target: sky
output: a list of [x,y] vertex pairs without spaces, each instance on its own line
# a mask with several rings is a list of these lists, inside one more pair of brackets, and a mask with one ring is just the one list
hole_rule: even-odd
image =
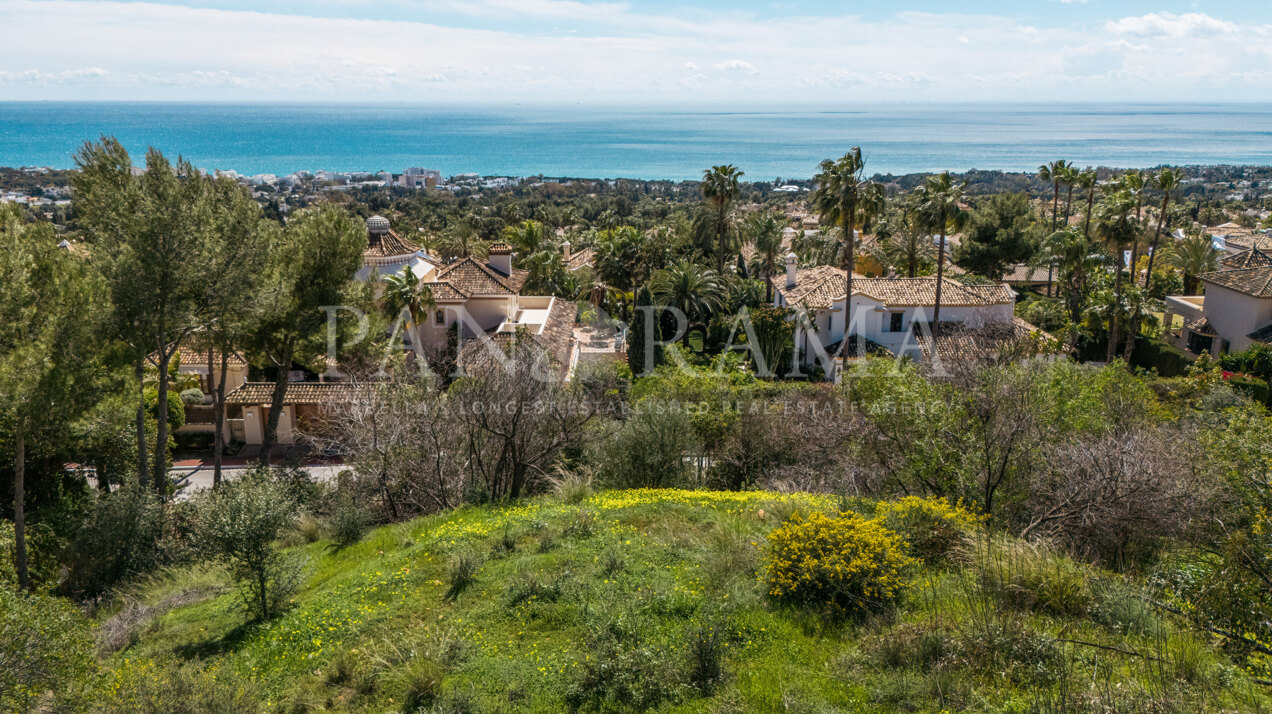
[[952,3],[947,0],[849,1],[643,0],[191,0],[106,2],[99,0],[0,0],[0,100],[276,101],[449,103],[809,105],[863,102],[1272,102],[1272,3],[1267,0],[998,0]]

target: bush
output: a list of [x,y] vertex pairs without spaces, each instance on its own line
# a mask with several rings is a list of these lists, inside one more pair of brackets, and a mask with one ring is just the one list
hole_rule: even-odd
[[266,470],[251,473],[203,496],[197,508],[196,529],[199,541],[209,556],[227,564],[235,581],[239,584],[246,609],[256,617],[267,619],[279,613],[290,595],[287,591],[298,578],[295,568],[289,567],[273,544],[282,530],[291,524],[295,517],[295,502],[288,494],[286,486],[271,479]]
[[777,599],[806,606],[822,606],[837,613],[857,613],[882,609],[897,599],[907,588],[901,572],[913,562],[904,552],[900,538],[876,521],[869,521],[850,513],[833,517],[814,511],[807,520],[797,514],[770,534],[765,576],[769,595]]
[[1002,604],[1015,610],[1036,612],[1061,616],[1078,616],[1086,614],[1092,600],[1086,571],[1075,562],[1040,545],[1017,540],[995,539],[975,547],[976,568],[984,586],[991,591]]
[[453,601],[470,585],[476,580],[477,573],[481,566],[481,559],[476,555],[469,552],[462,552],[453,557],[448,567],[448,577],[450,585],[445,597],[448,600]]
[[221,669],[215,665],[206,669],[193,665],[181,665],[174,662],[158,660],[127,660],[115,674],[112,697],[99,702],[100,711],[145,714],[201,714],[205,712],[232,712],[246,714],[264,711],[261,695],[249,681],[236,677],[232,671]]
[[980,523],[980,518],[958,506],[951,506],[944,498],[923,498],[908,496],[895,501],[881,501],[876,508],[876,517],[885,527],[901,536],[908,554],[928,564],[939,564],[947,562],[951,554]]
[[69,576],[62,590],[78,597],[91,597],[101,594],[125,578],[153,571],[162,566],[180,562],[193,556],[182,517],[190,510],[180,504],[165,505],[152,489],[144,485],[128,484],[106,494],[99,493],[87,508],[70,549]]
[[695,446],[694,432],[690,417],[675,404],[644,400],[638,404],[635,414],[628,419],[613,437],[605,442],[600,456],[602,477],[606,485],[621,488],[662,488],[683,485],[687,480],[691,469],[684,456],[693,453]]
[[205,396],[201,389],[193,387],[180,392],[180,398],[183,404],[190,405],[199,405],[204,402]]
[[360,541],[372,524],[372,514],[357,504],[351,499],[342,499],[337,502],[332,511],[330,519],[332,538],[339,547],[346,547]]
[[0,709],[7,711],[28,711],[44,698],[46,692],[52,692],[55,698],[53,710],[74,710],[73,704],[86,698],[85,688],[96,668],[88,622],[80,611],[64,599],[40,594],[24,594],[0,582]]

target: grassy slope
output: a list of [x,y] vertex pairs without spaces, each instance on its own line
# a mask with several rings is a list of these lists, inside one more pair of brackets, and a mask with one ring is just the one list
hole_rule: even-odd
[[[1069,690],[1081,700],[1112,690],[1143,692],[1139,698],[1183,699],[1209,707],[1246,708],[1251,686],[1203,642],[1120,600],[1098,600],[1088,609],[1116,610],[1099,618],[1060,605],[1017,607],[1007,616],[985,612],[969,568],[916,571],[912,591],[894,618],[838,625],[767,603],[758,577],[766,533],[792,509],[837,508],[835,499],[802,495],[669,491],[630,491],[593,494],[576,503],[544,498],[508,508],[472,508],[376,530],[360,543],[339,551],[323,540],[293,549],[308,557],[308,577],[291,612],[271,623],[245,627],[223,572],[186,570],[170,573],[137,589],[138,599],[150,605],[200,587],[220,593],[157,616],[142,627],[140,639],[109,661],[128,677],[151,658],[196,659],[250,679],[268,702],[357,711],[399,710],[412,684],[441,675],[439,702],[467,703],[452,710],[562,712],[570,692],[598,660],[626,673],[643,673],[647,694],[665,711],[927,711],[954,710],[1027,711]],[[724,681],[706,693],[690,685],[691,641],[706,627],[723,632]],[[473,583],[451,599],[448,564],[465,552],[483,560]],[[1024,632],[1049,645],[1006,656]],[[1052,642],[1056,638],[1107,645],[1148,656],[1136,657],[1085,645]],[[598,642],[621,642],[625,659],[611,662]],[[1070,574],[1078,570],[1053,557],[1049,566]],[[1006,637],[977,654],[973,642]],[[931,633],[953,633],[957,646]]]

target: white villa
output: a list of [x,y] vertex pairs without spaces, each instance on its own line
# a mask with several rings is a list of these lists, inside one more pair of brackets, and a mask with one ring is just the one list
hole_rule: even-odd
[[1185,323],[1176,338],[1177,345],[1196,354],[1206,351],[1216,354],[1231,351],[1241,351],[1256,343],[1272,343],[1272,256],[1254,247],[1227,256],[1221,261],[1219,270],[1197,276],[1205,286],[1205,295],[1167,297],[1164,322],[1170,335],[1174,336],[1171,326],[1175,315],[1180,315]]
[[[519,332],[529,336],[567,373],[576,357],[573,330],[576,307],[572,302],[549,296],[522,296],[521,291],[529,272],[512,267],[513,250],[504,243],[491,245],[486,262],[467,257],[446,265],[391,229],[388,219],[375,215],[367,220],[368,245],[363,254],[363,265],[356,276],[362,280],[379,281],[410,269],[422,286],[428,289],[435,305],[405,341],[410,349],[415,338],[429,360],[437,356],[448,346],[448,333],[458,321],[462,351],[484,348],[472,342],[480,333],[500,345]],[[328,404],[352,397],[357,385],[322,379],[306,381],[305,371],[294,371],[284,402],[284,413],[280,415],[277,442],[284,445],[295,444],[297,428],[302,432],[305,421],[317,416]],[[227,437],[244,441],[248,445],[261,445],[274,385],[270,382],[247,382],[244,362],[242,382],[229,384],[233,392],[227,394]]]
[[[923,327],[931,324],[937,281],[935,277],[898,278],[869,278],[854,274],[853,281],[851,336],[865,340],[867,351],[887,351],[896,355],[923,359],[929,356],[928,338]],[[797,326],[795,341],[803,363],[810,365],[817,360],[816,347],[818,343],[829,355],[834,355],[845,335],[844,308],[847,281],[845,270],[829,266],[797,270],[795,254],[786,257],[786,278],[784,284],[775,285],[774,306],[807,309],[814,332]],[[971,328],[1006,327],[1015,332],[1035,329],[1014,316],[1015,293],[1006,284],[968,286],[946,278],[941,283],[941,324],[952,323]],[[938,355],[945,357],[942,343],[938,345]]]

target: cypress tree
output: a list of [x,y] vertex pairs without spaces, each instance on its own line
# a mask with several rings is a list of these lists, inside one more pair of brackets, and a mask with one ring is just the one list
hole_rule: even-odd
[[652,305],[652,298],[648,288],[642,287],[637,293],[632,321],[628,332],[627,357],[628,365],[634,376],[641,376],[658,364],[660,355],[655,345],[654,363],[647,365],[646,360],[647,346],[654,337],[647,329],[647,311],[641,308]]

